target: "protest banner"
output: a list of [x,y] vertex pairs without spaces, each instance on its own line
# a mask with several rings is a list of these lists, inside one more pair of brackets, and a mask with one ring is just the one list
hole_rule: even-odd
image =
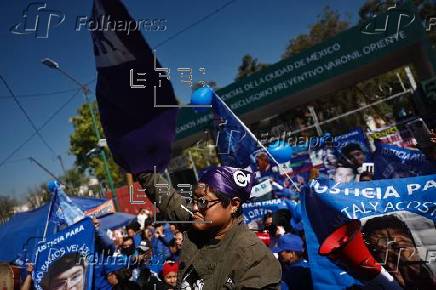
[[68,280],[68,285],[73,285],[78,289],[92,289],[93,266],[88,264],[87,257],[92,256],[94,252],[95,245],[94,226],[92,222],[88,217],[83,220],[60,231],[55,234],[47,236],[46,240],[40,243],[37,248],[37,258],[33,275],[34,286],[38,290],[63,289]]
[[401,130],[396,126],[389,127],[375,130],[368,133],[369,140],[372,146],[371,147],[375,149],[375,141],[385,144],[389,144],[396,145],[401,147],[410,148],[416,148],[416,141],[414,137],[413,137],[408,130]]
[[290,161],[289,168],[292,168],[292,172],[289,173],[289,176],[295,181],[301,184],[305,183],[309,180],[311,171],[313,167],[309,153],[306,151],[305,151],[294,154]]
[[320,144],[309,149],[310,160],[314,168],[317,168],[318,172],[320,178],[328,178],[333,179],[335,175],[338,164],[341,163],[341,166],[351,167],[360,167],[361,165],[353,164],[353,161],[349,159],[346,153],[350,151],[357,150],[362,151],[365,159],[362,163],[372,160],[370,148],[362,129],[356,128],[345,134],[332,137],[327,133],[323,138],[324,141]]
[[403,179],[383,180],[356,183],[336,184],[330,180],[311,181],[311,187],[305,187],[303,191],[303,222],[306,235],[308,252],[315,289],[330,289],[347,288],[360,282],[350,276],[328,258],[319,255],[319,246],[334,230],[351,219],[359,219],[362,225],[361,230],[368,248],[375,258],[399,283],[401,287],[408,289],[433,289],[436,285],[436,232],[435,228],[436,212],[436,175],[430,175]]
[[56,181],[50,181],[48,184],[49,191],[54,193],[51,202],[51,208],[49,216],[47,223],[53,223],[57,225],[56,230],[68,226],[72,225],[79,221],[85,217],[85,215],[82,210],[78,207],[64,191],[62,186]]
[[110,213],[114,213],[115,211],[115,209],[113,201],[111,199],[107,201],[98,206],[98,207],[90,209],[84,212],[84,214],[92,218],[98,218],[102,216],[106,215]]
[[394,145],[378,143],[377,141],[376,146],[376,150],[374,154],[374,164],[375,166],[374,179],[383,179],[400,178],[418,176],[426,175],[436,173],[436,166],[429,162],[421,151],[404,148]]
[[287,207],[281,199],[271,199],[271,200],[255,202],[247,202],[242,204],[242,208],[244,220],[244,223],[250,225],[258,225],[262,223],[262,220],[265,215],[270,212],[274,212],[281,207]]
[[346,155],[350,147],[354,145],[357,149],[363,152],[365,156],[365,161],[363,162],[368,162],[372,160],[371,153],[368,142],[364,133],[361,128],[355,128],[347,133],[342,135],[335,136],[333,143],[335,153],[338,159],[346,160],[349,159]]
[[309,152],[311,161],[314,168],[318,168],[319,178],[328,178],[332,179],[334,178],[338,161],[333,148],[327,148],[327,146],[323,146],[323,147],[317,150],[312,150]]

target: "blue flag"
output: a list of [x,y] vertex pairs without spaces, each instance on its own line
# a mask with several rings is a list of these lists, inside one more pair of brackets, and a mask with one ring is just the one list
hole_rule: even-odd
[[[98,74],[96,89],[96,95],[99,108],[101,122],[110,148],[115,161],[128,172],[137,173],[147,170],[153,170],[154,165],[159,172],[166,167],[170,159],[171,151],[171,145],[175,137],[175,131],[177,110],[177,103],[172,85],[169,80],[169,69],[162,68],[156,59],[155,55],[142,36],[137,26],[133,30],[134,21],[122,3],[118,0],[95,0],[93,10],[93,23],[102,25],[101,29],[96,29],[91,32]],[[129,24],[129,29],[118,29],[118,23]]]
[[[216,146],[217,144],[219,158],[222,165],[240,168],[245,168],[255,173],[257,182],[261,182],[267,179],[272,179],[283,184],[286,179],[296,187],[293,181],[288,174],[289,170],[289,161],[280,165],[277,161],[267,150],[250,130],[234,113],[217,94],[214,94],[212,100],[212,107],[214,114],[214,122],[217,129]],[[257,171],[256,157],[263,154],[268,161],[268,168],[262,172]]]
[[59,228],[72,225],[86,217],[84,213],[65,193],[60,185],[57,181],[49,182],[49,191],[53,192],[52,203],[49,218],[49,222],[54,223]]
[[330,180],[313,181],[310,188],[305,186],[303,194],[303,222],[308,248],[308,252],[315,289],[344,289],[360,282],[347,274],[345,268],[341,268],[331,260],[318,254],[320,245],[337,228],[352,219],[359,219],[362,225],[362,231],[366,245],[374,257],[400,284],[404,289],[433,289],[436,285],[436,266],[434,262],[436,258],[436,231],[435,227],[436,215],[436,174],[427,176],[398,179],[391,179],[341,184],[336,184]]
[[48,236],[45,242],[39,244],[37,250],[37,260],[34,268],[33,277],[34,286],[37,290],[48,289],[92,289],[93,269],[93,260],[95,249],[94,225],[90,219],[86,218],[80,222],[66,228],[53,235]]
[[218,95],[214,94],[212,102],[212,106],[215,116],[215,125],[217,129],[217,144],[219,157],[222,165],[241,168],[245,168],[251,165],[251,155],[255,152],[262,149],[260,143],[247,127],[244,124],[231,110]]

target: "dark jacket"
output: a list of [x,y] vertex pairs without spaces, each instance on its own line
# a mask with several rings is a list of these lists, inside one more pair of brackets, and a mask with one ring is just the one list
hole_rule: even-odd
[[[183,233],[184,237],[181,253],[177,285],[177,289],[180,289],[183,280],[187,274],[194,271],[197,277],[202,280],[203,289],[211,290],[232,289],[279,289],[281,277],[281,266],[270,251],[243,222],[242,216],[240,217],[237,224],[232,227],[222,240],[218,241],[212,239],[205,233],[194,230],[188,225]],[[189,221],[191,216],[180,206],[186,202],[175,190],[161,185],[168,183],[158,174],[147,173],[140,176],[139,180],[147,195],[151,200],[155,201],[163,218],[168,220]]]
[[292,264],[288,264],[282,263],[282,280],[286,285],[288,290],[298,290],[302,289],[309,290],[313,289],[312,279],[308,262],[304,260],[301,260]]
[[112,287],[112,290],[141,290],[141,289],[137,283],[130,281],[125,281],[127,282],[120,283],[117,285]]

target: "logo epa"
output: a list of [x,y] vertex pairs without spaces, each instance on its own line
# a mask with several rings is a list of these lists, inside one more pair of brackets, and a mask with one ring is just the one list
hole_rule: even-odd
[[65,15],[63,12],[54,10],[47,9],[47,3],[38,3],[30,3],[23,12],[23,17],[22,22],[16,24],[10,28],[10,32],[14,34],[22,35],[34,33],[36,38],[48,38],[49,32],[52,27],[56,27],[63,23],[65,19]]

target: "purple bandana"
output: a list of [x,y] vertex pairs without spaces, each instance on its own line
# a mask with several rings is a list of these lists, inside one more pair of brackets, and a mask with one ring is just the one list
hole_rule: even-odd
[[210,169],[204,173],[201,177],[199,181],[201,183],[205,183],[215,191],[224,194],[230,198],[239,197],[241,200],[243,202],[249,199],[252,187],[254,183],[254,174],[243,169],[224,166],[222,167],[215,167]]

